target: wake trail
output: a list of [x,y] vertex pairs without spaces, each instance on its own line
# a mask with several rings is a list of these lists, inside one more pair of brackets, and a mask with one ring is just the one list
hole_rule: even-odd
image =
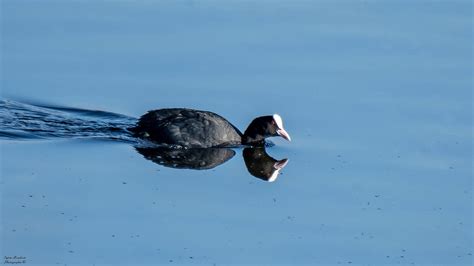
[[127,128],[134,126],[136,122],[136,118],[110,112],[95,110],[91,110],[51,105],[39,104],[31,104],[8,100],[0,100],[0,139],[16,140],[39,139],[64,138],[95,138],[128,142],[136,142],[136,139]]

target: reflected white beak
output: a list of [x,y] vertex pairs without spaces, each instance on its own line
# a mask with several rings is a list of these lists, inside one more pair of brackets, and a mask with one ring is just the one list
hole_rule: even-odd
[[285,139],[289,141],[291,141],[291,138],[289,134],[282,128],[277,130],[277,134],[284,138]]
[[285,159],[275,162],[274,166],[275,170],[268,180],[266,181],[270,182],[274,182],[276,180],[280,173],[281,169],[283,169],[287,164],[289,160],[290,159]]
[[283,159],[279,161],[275,162],[273,167],[278,170],[282,169],[288,164],[289,160],[290,159],[285,158],[287,159]]

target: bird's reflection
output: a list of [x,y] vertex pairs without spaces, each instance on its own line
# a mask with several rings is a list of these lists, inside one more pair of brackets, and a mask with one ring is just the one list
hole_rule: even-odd
[[265,148],[261,147],[254,147],[252,148],[245,148],[243,151],[243,156],[248,172],[254,176],[261,179],[266,181],[271,182],[275,181],[279,174],[281,169],[283,169],[287,164],[289,160],[287,159],[277,160],[273,158],[267,154]]
[[168,148],[164,147],[157,148],[137,148],[135,149],[147,159],[164,166],[173,168],[186,169],[204,170],[213,168],[227,161],[235,155],[235,151],[231,149],[221,148],[203,148],[181,149]]
[[[229,148],[202,148],[180,149],[176,149],[164,147],[144,148],[137,147],[135,149],[147,159],[162,166],[181,169],[185,169],[204,170],[213,168],[224,163],[233,157],[236,152]],[[254,176],[265,181],[271,182],[275,181],[279,174],[281,169],[285,167],[289,159],[277,160],[268,155],[264,147],[248,147],[243,149],[243,156],[248,172]]]

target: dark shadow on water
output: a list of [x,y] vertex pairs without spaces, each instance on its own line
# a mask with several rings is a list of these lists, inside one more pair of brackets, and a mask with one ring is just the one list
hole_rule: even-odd
[[[216,167],[228,161],[234,156],[236,152],[229,148],[211,148],[201,149],[197,148],[189,149],[176,149],[163,147],[153,148],[144,148],[136,147],[136,150],[147,159],[157,164],[167,167],[181,169],[206,170]],[[278,176],[280,171],[287,165],[288,159],[277,160],[268,155],[264,147],[248,147],[243,149],[242,153],[248,172],[252,175],[262,180],[270,182],[275,181]]]

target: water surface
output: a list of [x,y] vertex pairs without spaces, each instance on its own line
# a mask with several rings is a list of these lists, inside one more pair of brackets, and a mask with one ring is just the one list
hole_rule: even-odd
[[[273,138],[275,145],[266,149],[270,157],[290,160],[275,182],[267,182],[248,174],[242,148],[234,149],[235,156],[210,170],[178,169],[157,164],[137,152],[132,140],[119,137],[110,131],[84,136],[85,128],[78,128],[79,136],[52,130],[51,135],[41,136],[26,130],[13,132],[6,128],[8,115],[2,114],[2,131],[1,150],[1,256],[25,256],[28,264],[250,264],[357,264],[472,265],[472,5],[470,1],[401,3],[349,2],[233,2],[224,4],[200,1],[179,2],[127,1],[114,2],[2,1],[2,86],[2,99],[22,104],[39,103],[67,108],[69,118],[88,126],[97,121],[116,121],[108,126],[119,129],[150,109],[169,107],[186,107],[215,111],[243,130],[255,116],[280,113],[293,142]],[[116,114],[122,118],[94,116],[72,110],[95,110]],[[31,121],[46,122],[40,115]]]

